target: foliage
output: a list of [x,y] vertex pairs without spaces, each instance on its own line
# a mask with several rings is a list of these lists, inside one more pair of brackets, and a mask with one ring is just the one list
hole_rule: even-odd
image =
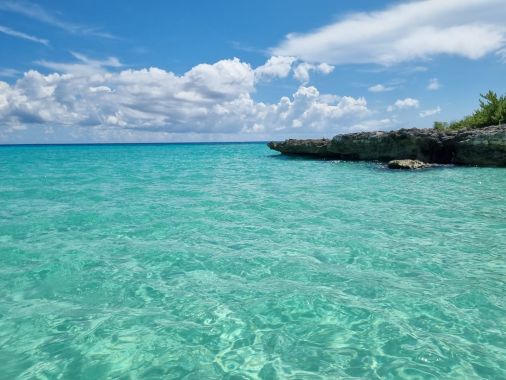
[[435,121],[434,124],[434,129],[441,131],[442,131],[449,128],[449,123],[445,122]]
[[506,122],[506,95],[501,96],[499,97],[494,91],[490,91],[484,95],[481,93],[480,108],[475,111],[472,115],[466,117],[462,120],[450,123],[444,122],[434,122],[434,128],[438,130],[453,130],[473,128],[481,128],[494,125],[505,124]]

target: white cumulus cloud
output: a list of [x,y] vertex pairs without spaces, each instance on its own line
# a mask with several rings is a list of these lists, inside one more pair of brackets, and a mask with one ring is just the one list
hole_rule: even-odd
[[255,75],[258,80],[264,79],[279,78],[284,78],[288,76],[292,69],[292,66],[296,59],[297,58],[292,57],[274,56],[269,59],[264,65],[260,66],[255,69]]
[[[236,58],[219,61],[213,64],[200,64],[181,75],[155,67],[136,70],[122,68],[121,63],[113,57],[100,62],[75,54],[77,62],[69,63],[41,62],[44,66],[59,71],[48,75],[32,69],[12,84],[0,82],[0,140],[10,133],[24,129],[32,132],[41,131],[55,135],[64,131],[69,134],[85,131],[96,139],[134,139],[150,133],[160,139],[173,139],[175,134],[181,139],[213,138],[217,136],[250,134],[270,136],[284,133],[288,135],[320,132],[330,135],[349,130],[350,126],[367,117],[370,113],[365,99],[321,93],[313,86],[302,85],[292,95],[282,97],[278,102],[268,103],[255,101],[251,96],[254,92],[258,76],[281,77],[289,75],[290,59],[283,60],[271,59],[264,65],[256,69]],[[331,70],[322,66],[321,71]]]
[[294,78],[302,82],[308,82],[310,79],[310,72],[312,71],[318,73],[326,75],[330,74],[334,70],[334,66],[324,63],[318,64],[318,65],[305,62],[302,62],[295,67],[294,72]]
[[380,84],[375,84],[377,85],[370,86],[368,89],[368,91],[375,93],[387,92],[390,91],[394,90],[394,87],[384,86],[386,85]]
[[420,118],[424,118],[432,116],[440,113],[442,110],[440,106],[438,106],[432,109],[425,110],[419,113]]
[[390,130],[397,126],[398,121],[394,118],[386,118],[377,120],[374,119],[366,120],[358,123],[352,126],[351,129],[353,131],[360,132],[367,131]]
[[333,64],[373,63],[387,65],[419,59],[429,59],[434,56],[442,54],[456,55],[471,59],[478,59],[490,53],[503,51],[506,41],[506,28],[503,21],[506,17],[506,8],[504,0],[425,0],[406,2],[392,6],[382,11],[351,14],[331,24],[311,32],[290,34],[276,47],[272,49],[273,54],[279,55],[294,56],[309,62],[327,62]]
[[397,109],[399,110],[411,108],[419,108],[420,102],[419,104],[419,100],[411,98],[407,97],[409,98],[402,99],[398,99],[394,104],[389,106],[387,110],[389,111],[387,112],[391,112]]

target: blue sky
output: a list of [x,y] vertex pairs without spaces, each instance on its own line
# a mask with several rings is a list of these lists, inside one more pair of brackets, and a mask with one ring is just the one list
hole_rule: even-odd
[[234,1],[230,0],[170,2],[110,1],[0,1],[0,143],[28,143],[154,141],[233,141],[279,139],[291,137],[329,137],[339,133],[407,127],[430,127],[434,120],[454,120],[467,114],[477,106],[479,94],[491,89],[501,93],[506,92],[506,36],[504,0],[342,1],[329,0],[301,1]]

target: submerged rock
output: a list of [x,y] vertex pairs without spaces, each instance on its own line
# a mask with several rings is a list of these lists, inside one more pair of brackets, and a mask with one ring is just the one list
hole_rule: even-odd
[[330,140],[325,139],[313,140],[296,140],[292,139],[281,142],[269,142],[268,147],[284,154],[317,156],[347,160],[366,160],[387,162],[394,160],[418,160],[426,163],[506,166],[506,125],[460,131],[438,131],[434,129],[404,129],[388,132],[367,132],[338,135]]
[[432,165],[426,163],[418,160],[411,160],[408,159],[404,160],[393,160],[387,163],[388,168],[393,169],[399,169],[410,170],[421,169],[426,168],[432,166]]

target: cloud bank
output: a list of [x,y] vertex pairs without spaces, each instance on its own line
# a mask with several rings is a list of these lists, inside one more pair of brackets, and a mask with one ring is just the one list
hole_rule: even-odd
[[471,59],[478,59],[490,53],[504,54],[506,42],[506,28],[503,21],[506,16],[506,8],[503,0],[426,0],[399,4],[382,11],[367,13],[355,13],[315,31],[303,34],[290,33],[280,45],[272,49],[273,54],[298,57],[307,62],[326,62],[332,64],[370,64],[391,65],[412,60],[427,59],[443,54],[456,55]]
[[[38,128],[50,133],[56,128],[95,131],[97,136],[123,136],[135,134],[156,133],[162,138],[176,134],[236,134],[261,136],[285,133],[289,135],[301,133],[311,134],[326,133],[335,134],[357,123],[370,113],[365,99],[321,93],[313,86],[302,85],[290,96],[285,96],[275,103],[256,102],[253,97],[258,82],[288,76],[292,71],[293,58],[274,57],[256,69],[236,58],[223,60],[212,64],[200,64],[181,75],[155,67],[136,70],[130,69],[121,70],[122,65],[117,59],[93,60],[78,54],[73,54],[79,61],[72,63],[39,62],[44,67],[59,71],[48,75],[32,69],[11,85],[0,81],[0,132],[0,138],[16,131]],[[323,72],[332,71],[324,67]]]

